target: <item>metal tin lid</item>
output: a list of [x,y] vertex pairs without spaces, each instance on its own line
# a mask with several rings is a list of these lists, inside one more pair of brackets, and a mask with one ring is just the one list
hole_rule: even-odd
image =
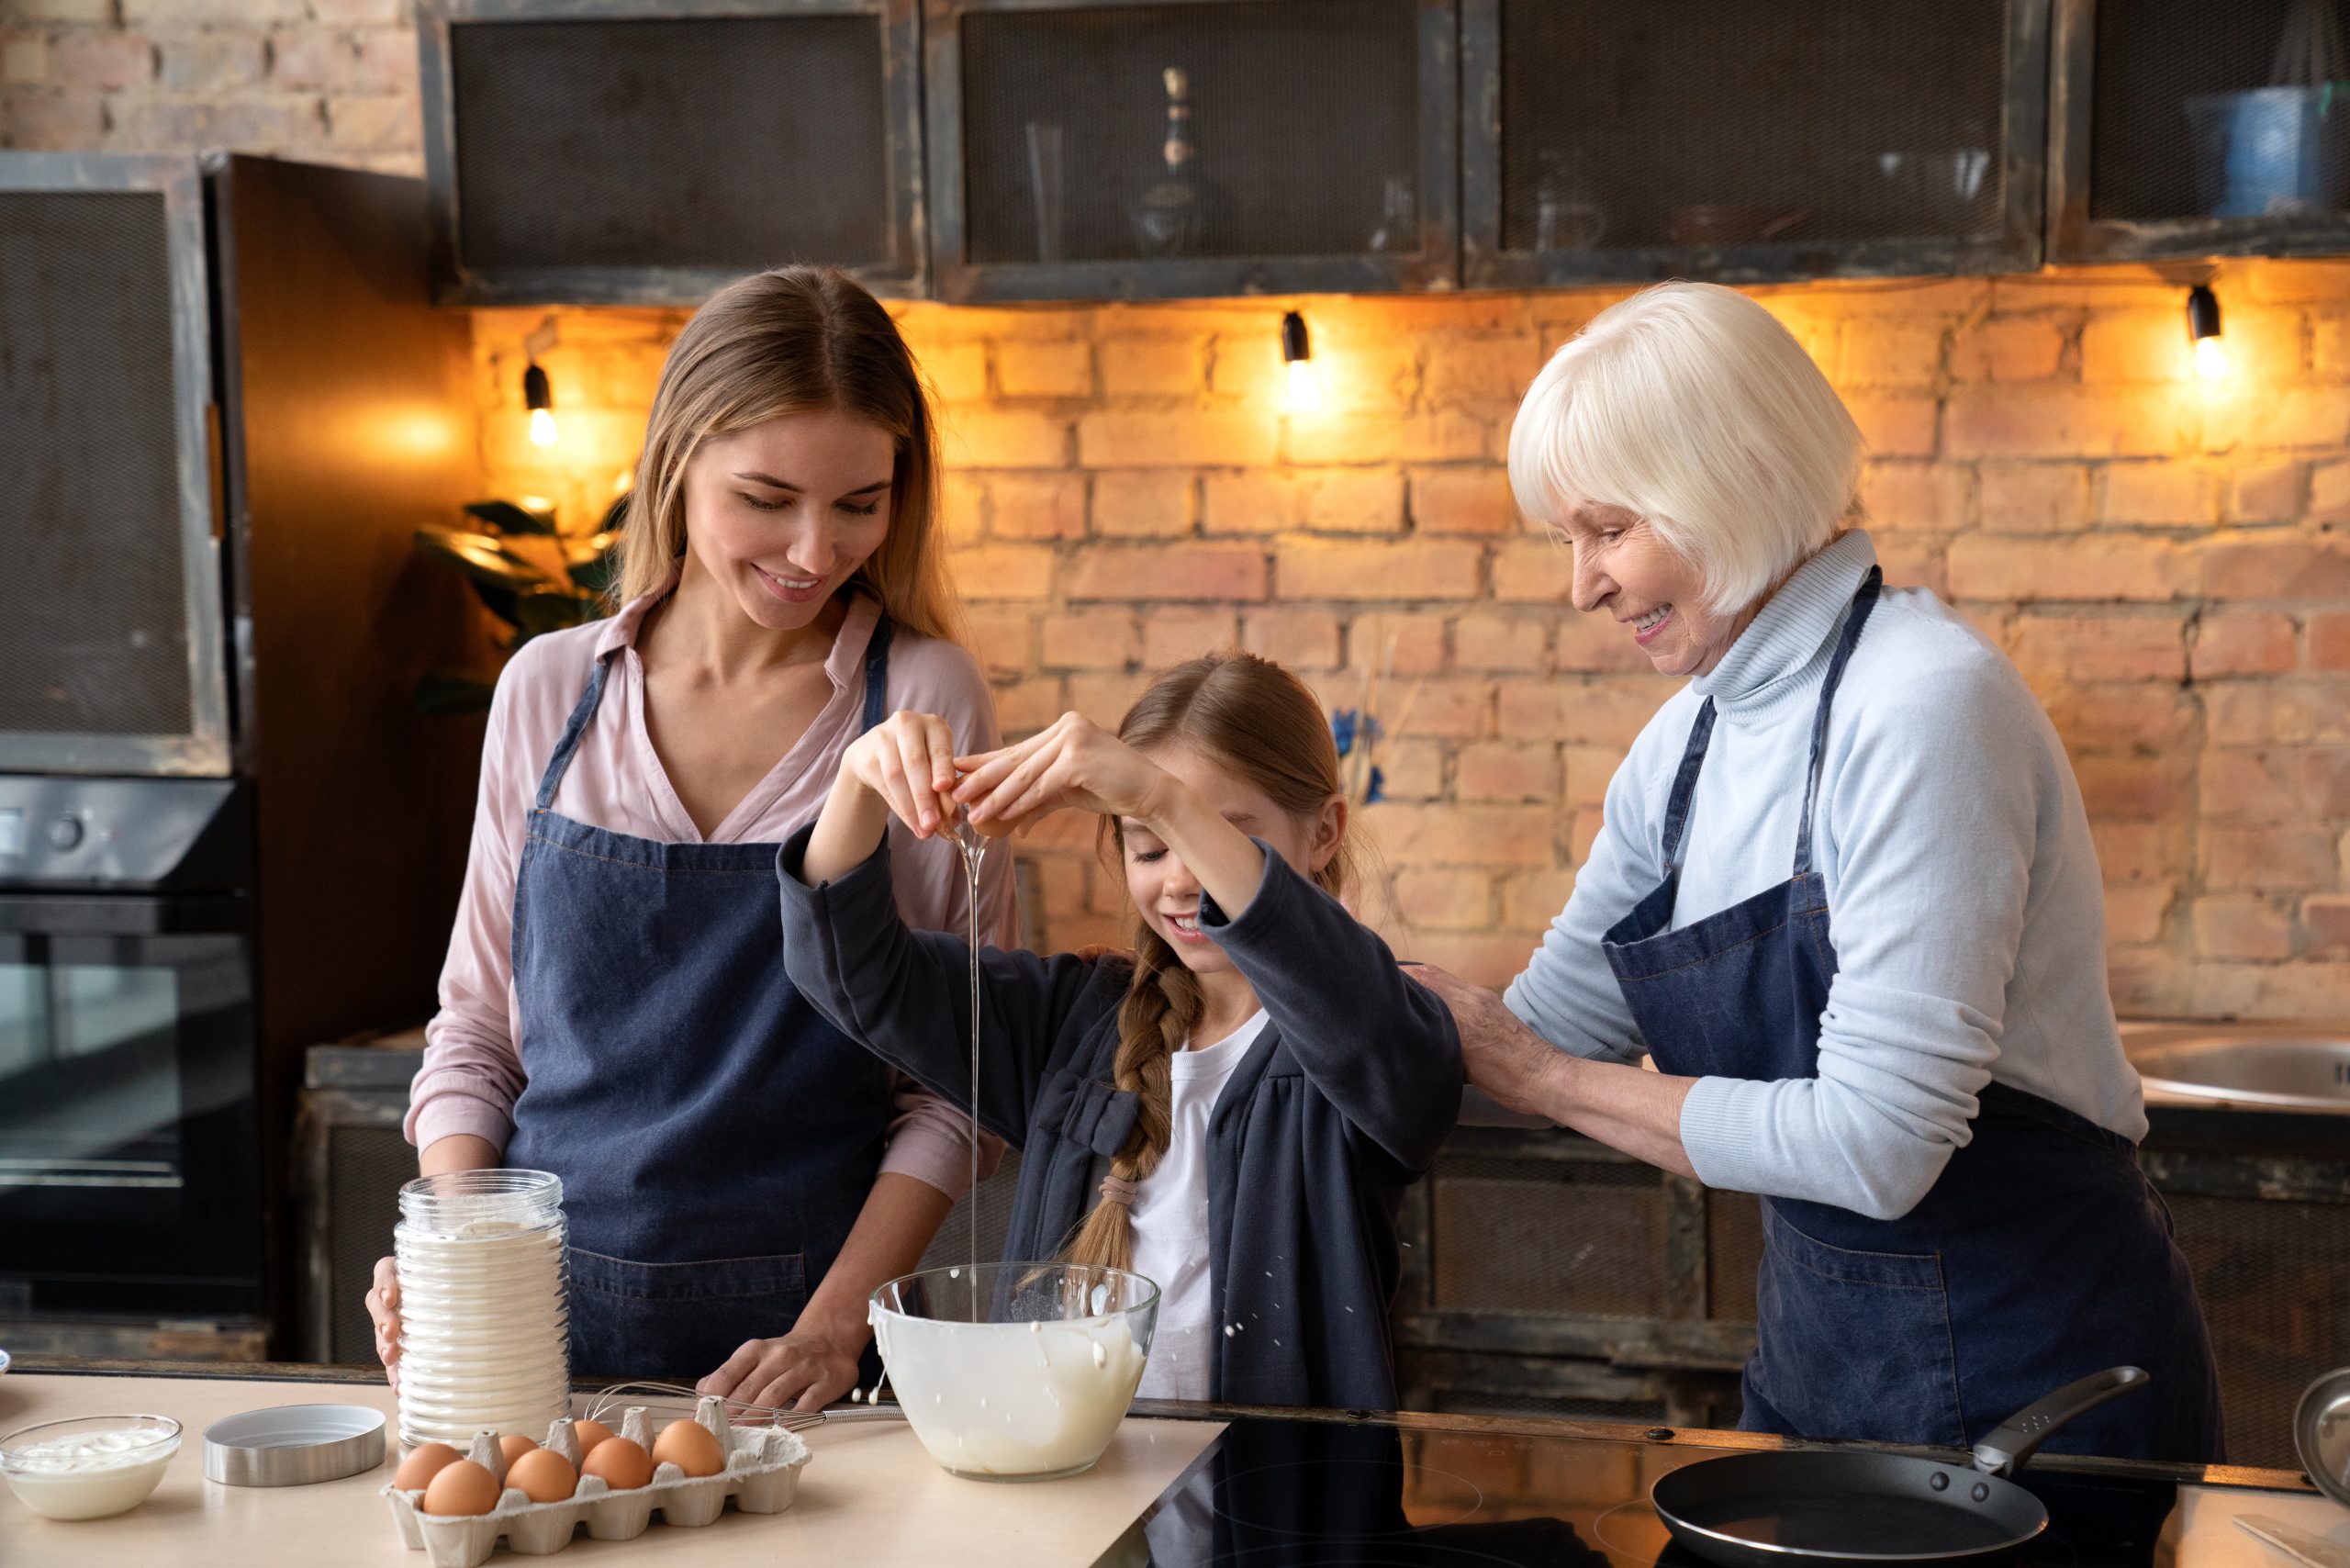
[[205,1472],[209,1480],[229,1485],[273,1486],[308,1484],[364,1473],[381,1466],[386,1453],[386,1418],[383,1413],[368,1406],[319,1404],[281,1406],[245,1412],[215,1421],[205,1431]]
[[2293,1424],[2297,1452],[2314,1484],[2335,1501],[2350,1507],[2350,1367],[2325,1373],[2310,1385],[2300,1401]]

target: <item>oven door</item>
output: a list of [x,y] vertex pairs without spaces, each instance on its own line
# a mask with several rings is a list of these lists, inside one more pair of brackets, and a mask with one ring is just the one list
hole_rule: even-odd
[[263,1302],[263,1235],[256,1101],[258,1072],[249,903],[241,898],[0,896],[0,1316],[118,1313],[178,1316],[259,1314]]

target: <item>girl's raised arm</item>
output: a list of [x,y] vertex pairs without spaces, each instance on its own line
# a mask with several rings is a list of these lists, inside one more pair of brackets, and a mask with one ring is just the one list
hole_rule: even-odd
[[[898,912],[890,878],[887,828],[893,813],[925,838],[942,831],[959,809],[946,799],[955,782],[953,737],[942,720],[902,711],[861,737],[845,752],[835,786],[816,823],[785,843],[778,865],[786,967],[801,993],[845,1033],[960,1109],[971,1109],[970,946],[952,934],[912,931]],[[979,951],[981,1028],[978,1112],[982,1125],[1016,1146],[1024,1142],[1030,1108],[1088,990],[1101,984],[1123,991],[1124,975],[1099,977],[1100,960],[986,947]]]

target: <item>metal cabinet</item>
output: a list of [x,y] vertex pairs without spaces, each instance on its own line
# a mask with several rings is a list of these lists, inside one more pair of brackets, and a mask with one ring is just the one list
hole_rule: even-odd
[[2049,255],[2058,262],[2104,262],[2235,255],[2301,255],[2350,252],[2350,61],[2343,55],[2350,12],[2345,0],[2237,0],[2217,6],[2198,0],[2056,0],[2052,91]]
[[14,772],[221,776],[231,771],[229,622],[218,536],[211,273],[200,170],[192,157],[12,152],[0,164],[0,505],[14,541],[12,569],[0,586],[0,768]]
[[915,0],[422,0],[419,17],[427,168],[436,227],[436,295],[445,303],[695,303],[743,274],[794,260],[837,263],[885,296],[923,294],[921,111]]
[[936,293],[946,299],[1144,298],[1325,290],[1382,291],[1450,287],[1458,279],[1457,15],[1450,0],[930,0],[924,17],[932,239]]
[[1968,274],[2031,269],[2040,263],[2049,0],[1955,0],[1931,6],[1886,6],[1869,0],[1804,0],[1762,7],[1739,0],[1662,0],[1630,7],[1575,0],[1463,0],[1463,278],[1470,286],[1532,286],[1688,277],[1740,283],[1829,275]]

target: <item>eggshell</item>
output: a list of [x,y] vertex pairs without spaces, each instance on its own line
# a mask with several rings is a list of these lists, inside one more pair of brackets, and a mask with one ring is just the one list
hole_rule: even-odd
[[674,1421],[657,1436],[651,1452],[655,1464],[668,1462],[677,1464],[688,1477],[705,1477],[716,1474],[724,1468],[725,1453],[715,1436],[695,1420],[684,1419]]
[[615,1435],[610,1428],[596,1420],[583,1418],[574,1421],[575,1437],[582,1458],[598,1445],[610,1439]]
[[509,1467],[524,1454],[538,1449],[539,1445],[532,1439],[518,1434],[506,1434],[498,1438],[498,1445],[505,1461]]
[[487,1467],[467,1460],[461,1460],[442,1467],[427,1486],[421,1504],[424,1513],[442,1516],[478,1516],[495,1509],[501,1493],[496,1477]]
[[414,1449],[401,1461],[396,1472],[393,1484],[397,1489],[423,1491],[442,1469],[464,1458],[453,1447],[437,1442],[427,1442]]
[[505,1484],[521,1491],[534,1503],[547,1503],[568,1499],[575,1494],[577,1474],[559,1452],[535,1448],[513,1460]]
[[654,1462],[642,1446],[629,1439],[613,1437],[599,1444],[587,1455],[581,1470],[584,1474],[598,1476],[616,1491],[630,1490],[645,1485],[652,1478]]

